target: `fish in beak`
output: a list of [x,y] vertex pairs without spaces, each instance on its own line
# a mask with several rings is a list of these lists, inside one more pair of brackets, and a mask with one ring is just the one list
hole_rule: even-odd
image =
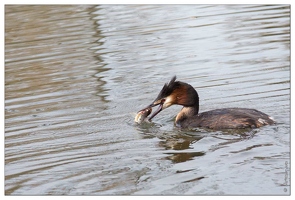
[[171,94],[172,93],[174,88],[175,88],[176,82],[175,83],[176,77],[175,75],[170,81],[170,82],[165,84],[160,92],[157,97],[152,104],[143,109],[138,112],[139,113],[147,109],[149,109],[156,106],[159,106],[155,112],[150,116],[148,120],[150,121],[153,118],[164,109],[168,107],[173,104],[173,100]]

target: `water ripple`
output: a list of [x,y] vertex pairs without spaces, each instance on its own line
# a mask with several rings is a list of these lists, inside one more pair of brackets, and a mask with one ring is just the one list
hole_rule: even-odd
[[[287,195],[291,192],[289,178],[285,179],[290,160],[290,6],[286,5],[136,5],[116,5],[32,6],[6,5],[5,13],[5,194],[10,195],[111,195],[196,194],[224,195],[265,194]],[[173,120],[180,107],[172,107],[164,111],[151,124],[133,125],[133,118],[136,111],[152,102],[161,88],[175,74],[178,79],[189,83],[199,91],[201,111],[224,107],[249,107],[258,109],[271,115],[276,119],[277,124],[249,132],[223,132],[198,129],[181,131],[173,127]]]

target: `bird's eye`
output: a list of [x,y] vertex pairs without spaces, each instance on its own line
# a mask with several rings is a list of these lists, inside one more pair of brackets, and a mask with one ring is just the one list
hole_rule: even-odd
[[166,100],[167,99],[162,99],[161,101],[162,105]]

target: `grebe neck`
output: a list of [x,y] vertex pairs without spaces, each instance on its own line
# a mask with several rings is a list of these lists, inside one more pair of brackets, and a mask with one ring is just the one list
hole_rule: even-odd
[[196,105],[192,106],[184,106],[181,110],[177,115],[175,121],[176,125],[178,125],[178,127],[181,123],[182,122],[188,118],[192,117],[196,115],[198,115],[199,109],[199,104],[197,103]]

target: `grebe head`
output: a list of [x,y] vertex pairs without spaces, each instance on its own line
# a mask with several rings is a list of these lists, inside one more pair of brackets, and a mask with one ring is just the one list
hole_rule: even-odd
[[174,104],[183,105],[181,106],[188,107],[197,107],[198,109],[199,103],[199,98],[197,93],[195,89],[190,85],[186,83],[178,81],[176,81],[176,76],[174,76],[170,81],[170,82],[165,84],[155,100],[146,108],[150,108],[159,105],[158,109],[150,116],[149,120],[150,120],[158,114],[158,113]]

